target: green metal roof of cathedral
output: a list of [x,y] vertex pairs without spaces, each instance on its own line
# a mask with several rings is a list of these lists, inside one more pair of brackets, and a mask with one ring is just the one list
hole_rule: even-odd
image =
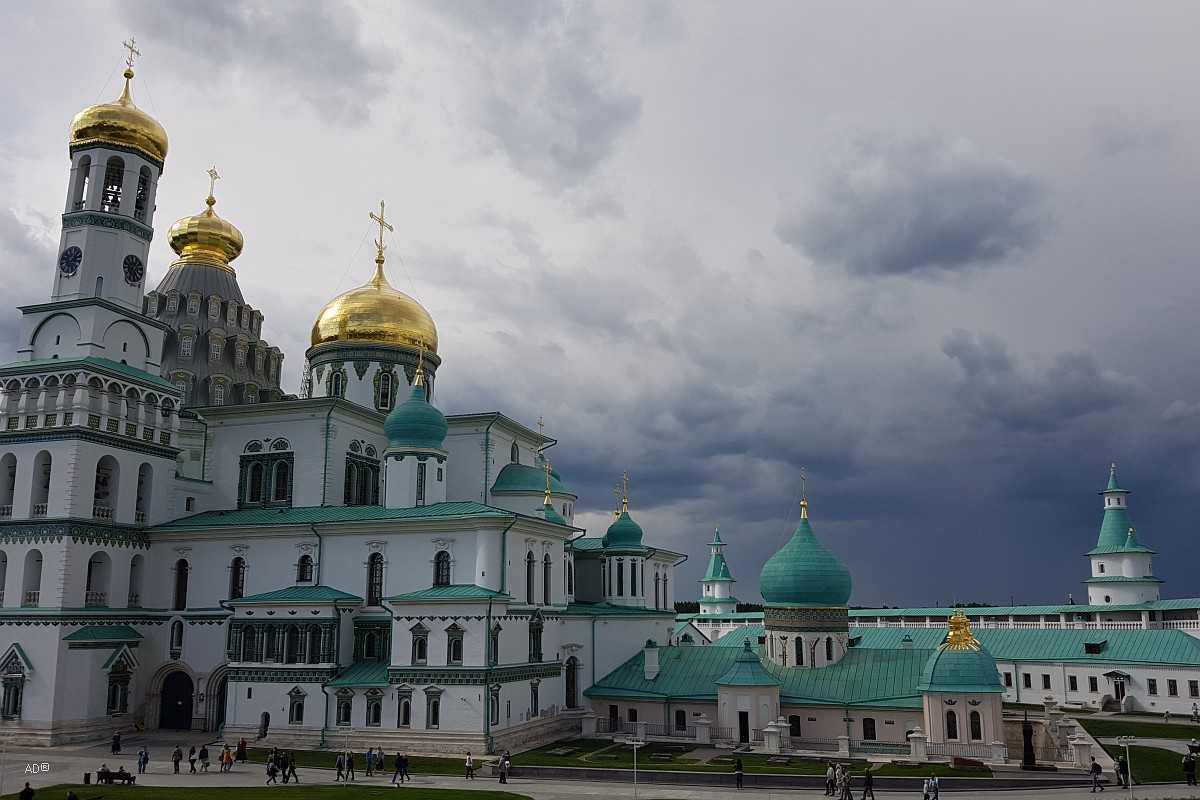
[[46,370],[63,371],[82,368],[92,368],[111,374],[115,377],[125,377],[156,386],[170,392],[178,391],[174,384],[160,376],[138,369],[127,364],[96,356],[86,356],[81,358],[67,359],[40,359],[12,362],[0,365],[0,375],[31,370]]
[[452,600],[484,600],[496,598],[511,599],[511,595],[472,584],[453,584],[451,585],[430,587],[386,598],[390,602],[418,602]]
[[354,662],[325,685],[329,687],[368,687],[383,688],[389,686],[388,671],[388,663],[379,661]]
[[389,440],[389,449],[396,450],[411,448],[441,450],[448,431],[448,425],[445,416],[428,401],[427,392],[421,374],[417,374],[408,400],[396,406],[388,415],[384,423],[384,430]]
[[929,657],[924,666],[917,690],[924,692],[998,693],[1004,692],[995,660],[972,634],[969,618],[959,611],[948,618],[948,627],[945,639]]
[[420,506],[393,508],[366,505],[346,506],[321,506],[270,508],[251,508],[208,511],[177,519],[158,525],[154,529],[242,527],[410,519],[461,517],[491,517],[510,518],[514,516],[513,512],[471,501],[456,501]]
[[[718,550],[711,555],[705,575],[701,580],[705,582],[734,582],[722,551]],[[719,528],[714,535],[714,540],[708,545],[722,547],[724,543],[720,540]]]
[[319,585],[311,586],[291,586],[268,592],[243,597],[227,601],[228,604],[279,603],[289,604],[322,603],[341,601],[362,603],[363,598],[329,586]]
[[552,503],[544,503],[542,508],[543,516],[548,522],[560,525],[568,525],[567,521],[562,516],[554,507]]
[[[1106,501],[1100,530],[1096,545],[1087,555],[1099,555],[1128,552],[1148,552],[1135,539],[1133,549],[1126,549],[1129,534],[1133,527],[1126,503],[1122,502],[1117,505],[1109,505]],[[1099,493],[1102,495],[1115,494],[1127,495],[1131,492],[1120,487],[1116,475],[1116,464],[1110,466],[1110,476],[1106,489]]]
[[621,512],[607,530],[603,540],[604,547],[613,548],[642,547],[643,529],[633,520],[628,511],[627,501],[623,501],[623,507]]
[[807,500],[801,500],[801,521],[789,541],[766,561],[760,574],[760,591],[767,605],[811,607],[839,607],[846,606],[852,591],[852,581],[849,571],[836,556],[817,539],[809,521]]
[[87,625],[63,637],[63,641],[74,642],[115,642],[138,641],[144,637],[131,627],[126,625]]
[[[545,475],[543,468],[517,463],[509,463],[501,469],[491,489],[495,493],[543,493],[545,486]],[[561,481],[552,469],[551,474],[551,494],[557,494],[575,496]]]
[[730,668],[719,678],[714,682],[719,686],[778,686],[782,682],[765,669],[759,656],[753,651],[749,640],[745,640],[741,651]]

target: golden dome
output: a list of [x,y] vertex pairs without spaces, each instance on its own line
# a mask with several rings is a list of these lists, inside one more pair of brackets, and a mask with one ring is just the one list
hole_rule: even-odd
[[384,275],[382,251],[376,257],[376,272],[370,281],[335,298],[322,309],[312,329],[311,342],[312,346],[335,341],[363,341],[408,346],[436,354],[438,341],[436,327],[430,315],[417,301],[391,286]]
[[238,257],[243,248],[244,242],[241,232],[233,225],[216,214],[213,208],[216,201],[212,193],[206,199],[207,209],[201,213],[178,220],[171,227],[168,233],[169,245],[179,257],[171,266],[178,266],[190,263],[200,263],[233,271],[230,262]]
[[134,74],[131,68],[123,73],[126,80],[124,88],[119,98],[113,102],[94,105],[78,113],[72,121],[70,132],[70,148],[96,144],[108,144],[131,148],[161,165],[165,160],[168,149],[168,139],[165,130],[156,120],[133,104],[130,94],[130,81]]

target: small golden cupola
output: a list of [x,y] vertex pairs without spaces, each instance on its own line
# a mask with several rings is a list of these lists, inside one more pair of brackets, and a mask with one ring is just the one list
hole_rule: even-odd
[[370,215],[380,224],[380,238],[376,242],[375,272],[369,281],[334,298],[322,308],[312,328],[311,345],[315,347],[326,343],[355,341],[404,346],[429,354],[436,354],[438,345],[437,329],[431,316],[415,299],[391,286],[384,273],[384,258],[383,230],[392,228],[382,218],[382,202],[380,216]]
[[129,148],[143,155],[161,167],[165,161],[168,149],[168,139],[165,130],[160,123],[133,103],[130,88],[134,72],[132,68],[133,55],[137,52],[131,41],[125,45],[130,49],[130,57],[124,72],[125,84],[121,95],[114,101],[91,106],[79,112],[73,119],[70,129],[70,146],[72,153],[76,148],[98,145],[111,145],[119,149]]
[[168,244],[178,256],[172,267],[195,263],[221,268],[232,272],[231,262],[239,256],[244,246],[243,235],[237,227],[217,215],[214,209],[216,202],[214,195],[215,181],[220,177],[214,168],[208,171],[210,179],[210,190],[205,202],[207,208],[198,214],[182,218],[173,224],[168,233]]

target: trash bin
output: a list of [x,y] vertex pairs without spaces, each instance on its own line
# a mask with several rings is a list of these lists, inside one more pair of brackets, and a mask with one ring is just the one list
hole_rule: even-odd
[[83,772],[83,785],[91,785],[91,772]]

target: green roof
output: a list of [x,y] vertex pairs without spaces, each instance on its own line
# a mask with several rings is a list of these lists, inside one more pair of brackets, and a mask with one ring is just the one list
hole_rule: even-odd
[[[1126,503],[1110,506],[1106,500],[1101,527],[1095,548],[1087,555],[1097,555],[1124,551],[1128,536],[1133,527]],[[1110,469],[1110,475],[1107,488],[1099,494],[1104,495],[1116,493],[1126,495],[1130,493],[1117,484],[1115,463]]]
[[1134,577],[1130,576],[1105,575],[1095,576],[1085,579],[1084,583],[1092,584],[1105,583],[1162,583],[1163,580],[1153,576]]
[[93,356],[71,359],[41,359],[12,362],[0,366],[0,374],[30,370],[68,370],[89,368],[102,372],[106,372],[116,377],[123,377],[153,385],[174,395],[178,391],[174,385],[163,378],[114,360]]
[[1118,483],[1116,475],[1116,465],[1112,464],[1110,468],[1110,476],[1105,491],[1101,494],[1105,493],[1118,492],[1128,494],[1129,492],[1121,488]]
[[568,541],[571,549],[578,552],[597,551],[603,550],[603,539],[600,537],[581,537]]
[[[986,629],[976,628],[971,631],[996,661],[1059,661],[1073,663],[1125,663],[1200,666],[1200,640],[1181,630],[1096,630]],[[904,636],[911,636],[915,649],[929,650],[939,645],[946,635],[946,629],[906,628],[862,628],[851,630],[857,645],[851,650],[899,647]],[[1103,644],[1100,653],[1088,653],[1085,645]]]
[[156,530],[188,528],[210,528],[308,524],[362,521],[439,518],[456,517],[485,517],[508,518],[515,516],[512,512],[471,501],[438,503],[424,506],[397,508],[370,505],[293,507],[287,508],[252,508],[209,511],[181,518],[156,526]]
[[729,669],[714,682],[719,686],[779,686],[782,682],[765,668],[756,652],[751,649],[751,643],[747,640],[743,642],[743,647]]
[[389,441],[389,450],[404,450],[409,448],[441,450],[448,431],[448,425],[445,416],[428,401],[425,384],[414,382],[409,398],[391,410],[384,421],[384,431]]
[[248,596],[228,601],[232,605],[260,603],[292,603],[296,604],[313,603],[327,603],[343,601],[360,603],[364,600],[358,596],[324,585],[312,585],[308,586],[291,586],[268,592]]
[[738,627],[714,640],[711,646],[718,647],[742,647],[744,642],[750,642],[754,647],[758,645],[759,638],[765,636],[765,629],[763,625],[747,625]]
[[[962,607],[962,611],[969,617],[1039,616],[1044,615],[1108,613],[1122,611],[1200,610],[1200,598],[1172,598],[1133,604],[1102,604],[1098,605],[1072,604],[1001,606]],[[914,607],[905,608],[849,609],[850,618],[896,618],[923,617],[946,618],[954,609],[944,607]]]
[[705,575],[701,580],[704,582],[734,582],[723,554],[719,550],[711,555]]
[[[780,682],[781,701],[788,704],[845,706],[858,705],[921,709],[921,697],[915,688],[930,650],[860,650],[853,647],[839,662],[819,669],[793,669],[768,663],[761,666]],[[718,681],[726,674],[745,650],[732,647],[697,647],[678,646],[659,649],[660,670],[655,680],[645,680],[643,650],[583,692],[588,697],[642,699],[661,701],[716,701]]]
[[624,509],[606,531],[603,541],[605,547],[618,549],[629,548],[641,548],[643,538],[643,530],[632,518],[627,509]]
[[74,642],[119,642],[138,641],[143,639],[142,635],[128,625],[87,625],[63,637],[63,641]]
[[508,594],[471,584],[456,584],[458,585],[436,586],[394,596],[387,598],[388,602],[418,602],[452,600],[485,600],[495,598],[512,599]]
[[387,663],[378,661],[368,661],[366,662],[356,662],[346,668],[325,685],[330,688],[347,687],[370,687],[383,688],[389,685]]
[[[509,463],[501,469],[491,489],[495,493],[543,493],[545,489],[545,474],[543,470],[535,466],[516,463]],[[551,493],[575,496],[573,492],[566,488],[552,470],[551,477]]]
[[552,503],[543,503],[543,516],[547,522],[560,525],[569,525],[563,517],[554,507]]
[[767,560],[760,573],[760,591],[766,603],[770,605],[813,607],[845,607],[853,590],[851,576],[844,564],[823,544],[817,539],[810,523],[805,504],[798,526],[789,541]]
[[1002,693],[1004,690],[994,658],[986,649],[955,649],[941,645],[927,658],[917,689],[923,692]]
[[764,615],[762,611],[756,611],[738,612],[715,613],[700,613],[678,614],[676,619],[693,619],[702,622],[706,620],[756,620],[761,621]]
[[553,613],[568,616],[674,616],[671,610],[658,610],[635,607],[628,607],[601,602],[597,603],[575,602]]

